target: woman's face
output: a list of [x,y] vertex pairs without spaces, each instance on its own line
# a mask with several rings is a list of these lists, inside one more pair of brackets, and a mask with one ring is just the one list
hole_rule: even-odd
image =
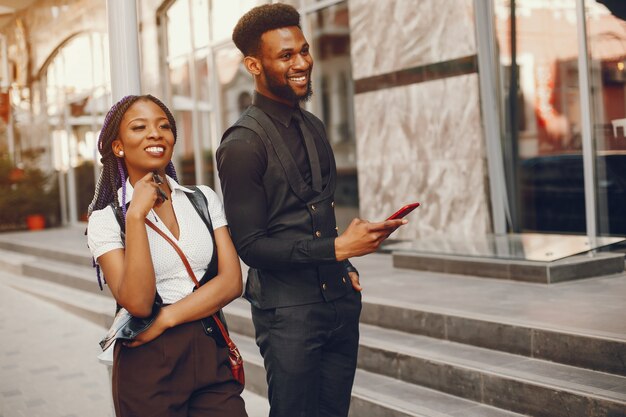
[[142,99],[132,104],[125,113],[120,123],[118,138],[112,142],[113,152],[118,156],[123,149],[123,157],[132,183],[154,170],[163,171],[171,159],[174,145],[174,138],[170,123],[164,111],[155,103],[148,99]]

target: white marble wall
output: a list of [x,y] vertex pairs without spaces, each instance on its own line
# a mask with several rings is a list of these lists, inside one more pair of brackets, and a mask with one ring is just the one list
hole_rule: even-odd
[[451,78],[362,94],[355,96],[357,152],[361,217],[381,220],[406,203],[418,200],[423,205],[408,217],[411,223],[393,237],[399,238],[414,238],[439,234],[471,235],[488,233],[490,229],[490,219],[487,195],[487,174],[478,101],[478,80],[475,74]]
[[472,0],[348,0],[350,16],[351,46],[353,76],[354,80],[407,68],[458,58],[476,53],[476,46],[474,30]]
[[[478,76],[475,73],[385,89],[355,95],[355,116],[361,217],[373,220],[383,219],[405,203],[420,201],[423,205],[408,217],[410,224],[395,234],[395,238],[411,239],[435,235],[462,236],[485,235],[491,231],[487,168],[481,118]],[[476,52],[470,0],[453,2],[396,0],[382,2],[374,0],[350,0],[350,10],[354,79],[466,56]]]

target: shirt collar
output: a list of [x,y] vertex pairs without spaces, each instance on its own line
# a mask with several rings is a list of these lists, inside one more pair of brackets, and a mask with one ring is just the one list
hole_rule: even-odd
[[[194,193],[194,191],[177,183],[173,178],[166,174],[166,179],[170,188],[173,194],[177,190],[188,193]],[[132,199],[134,189],[130,182],[129,177],[126,180],[126,203],[129,203]],[[118,200],[121,207],[122,204],[122,192],[123,188],[121,187],[117,190],[118,196]]]
[[271,117],[286,127],[288,127],[291,121],[294,112],[299,110],[299,106],[292,107],[274,100],[263,95],[257,91],[255,91],[253,97],[253,104],[259,108]]

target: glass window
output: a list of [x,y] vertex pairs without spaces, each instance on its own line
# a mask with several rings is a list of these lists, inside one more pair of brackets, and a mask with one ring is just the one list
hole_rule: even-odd
[[219,85],[219,89],[221,112],[221,122],[223,131],[237,121],[241,114],[251,103],[251,99],[254,89],[253,78],[244,67],[241,53],[232,44],[216,51],[215,61]]
[[169,77],[171,89],[171,94],[174,96],[178,96],[191,97],[191,84],[190,79],[188,57],[182,56],[171,60],[169,67]]
[[606,6],[594,1],[586,1],[587,41],[590,59],[590,76],[592,107],[593,140],[595,144],[597,216],[599,221],[598,228],[599,234],[626,235],[626,218],[623,213],[626,206],[626,35],[626,14],[620,13],[619,6],[615,3],[613,13]]
[[196,74],[196,78],[198,86],[197,90],[198,98],[205,110],[210,107],[210,94],[211,76],[209,50],[206,48],[196,53],[195,58]]
[[525,230],[538,231],[584,233],[586,228],[581,132],[580,91],[578,79],[578,49],[576,3],[521,0],[514,2],[507,0],[496,0],[496,27],[504,85],[501,95],[504,100],[503,107],[506,130],[503,140],[504,155],[513,231],[517,232]]
[[190,110],[180,110],[184,105],[175,106],[176,110],[172,111],[176,121],[177,131],[177,142],[175,148],[175,159],[178,163],[177,168],[177,172],[179,180],[182,184],[195,184],[195,161],[194,157],[192,113]]
[[213,0],[211,13],[212,15],[212,38],[214,42],[217,42],[231,39],[233,29],[240,17],[252,8],[260,4],[267,3],[267,1],[259,0]]
[[191,8],[192,12],[193,35],[194,45],[195,48],[200,48],[208,46],[210,41],[209,34],[209,5],[207,0],[192,0]]
[[178,125],[178,140],[174,159],[182,184],[204,184],[214,187],[213,177],[208,174],[212,169],[211,149],[210,140],[204,140],[211,137],[210,125],[211,93],[210,49],[209,0],[177,0],[165,11],[166,19],[166,37],[168,42],[166,60],[168,67],[169,100]]
[[[67,198],[71,213],[75,210],[77,218],[69,221],[85,220],[88,205],[91,201],[96,177],[99,173],[95,163],[98,159],[95,143],[104,115],[110,106],[109,89],[108,55],[105,51],[107,39],[106,35],[98,33],[79,35],[71,40],[58,51],[45,70],[44,85],[36,91],[45,92],[40,99],[42,108],[47,112],[46,122],[51,140],[54,166],[60,173],[61,182],[67,183],[69,195],[61,198]],[[86,57],[85,51],[89,51]]]
[[337,165],[338,179],[335,193],[337,221],[340,228],[345,228],[352,218],[358,216],[358,189],[356,159],[356,143],[354,135],[352,75],[350,53],[350,38],[349,17],[347,1],[307,14],[308,30],[305,34],[310,43],[315,65],[313,73],[313,81],[312,111],[325,122],[329,140],[333,148]]
[[192,49],[190,28],[190,21],[189,0],[177,0],[166,10],[167,24],[167,33],[168,57],[178,57],[188,54]]

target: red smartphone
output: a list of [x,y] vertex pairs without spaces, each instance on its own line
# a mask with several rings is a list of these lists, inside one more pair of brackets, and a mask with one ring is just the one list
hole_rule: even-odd
[[407,215],[420,205],[420,203],[416,202],[414,203],[408,204],[404,206],[387,218],[386,220],[400,219],[406,216]]

